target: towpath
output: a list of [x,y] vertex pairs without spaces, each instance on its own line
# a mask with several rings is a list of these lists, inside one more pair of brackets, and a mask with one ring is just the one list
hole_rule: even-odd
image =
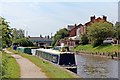
[[21,72],[20,78],[47,78],[47,75],[46,77],[45,73],[42,72],[41,69],[34,64],[30,61],[28,59],[24,58],[21,56],[17,54],[13,54],[13,53],[5,49],[3,50],[7,53],[8,53],[15,58],[20,67],[20,72],[21,70],[20,74]]

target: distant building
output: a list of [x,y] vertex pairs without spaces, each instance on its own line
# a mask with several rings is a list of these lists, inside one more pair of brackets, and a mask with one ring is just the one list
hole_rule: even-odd
[[102,19],[101,17],[96,18],[95,16],[91,16],[90,19],[91,20],[83,25],[82,24],[76,25],[78,24],[72,25],[68,25],[67,28],[69,32],[69,37],[66,38],[61,40],[58,40],[57,43],[59,46],[62,42],[63,43],[68,46],[75,46],[79,44],[80,39],[81,35],[86,33],[87,31],[87,27],[88,27],[94,23],[97,22],[107,22],[113,25],[112,23],[107,21],[107,17],[103,15]]
[[76,31],[78,28],[79,27],[75,24],[73,28],[69,31],[69,37],[71,37],[76,36]]
[[74,27],[76,25],[68,25],[67,27],[68,31],[71,31]]
[[79,44],[79,40],[74,40],[67,38],[63,39],[57,40],[56,44],[57,42],[57,46],[60,46],[62,42],[63,43],[64,43],[65,46],[74,47],[78,44]]
[[[63,43],[67,46],[72,46],[73,47],[77,45],[78,43],[79,45],[80,36],[81,32],[84,32],[83,27],[83,25],[81,24],[78,25],[76,24],[74,25],[68,25],[69,37],[63,38],[65,39],[57,40],[57,44],[59,47],[61,43]],[[82,27],[81,29],[79,28]]]
[[105,16],[103,16],[103,18],[98,17],[97,19],[95,16],[91,16],[90,19],[90,21],[86,23],[85,22],[85,26],[89,26],[93,23],[98,22],[103,22],[107,21],[107,17]]
[[41,47],[42,45],[42,47],[46,46],[50,46],[53,40],[49,38],[39,37],[29,37],[30,42],[31,41],[39,47]]
[[69,31],[69,38],[70,38],[74,40],[80,40],[81,33],[82,34],[85,32],[84,25],[80,24],[78,25],[74,24],[76,25]]

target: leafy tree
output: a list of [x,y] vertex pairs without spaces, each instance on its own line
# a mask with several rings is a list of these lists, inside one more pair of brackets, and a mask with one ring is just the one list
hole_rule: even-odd
[[60,29],[59,31],[56,31],[58,32],[54,35],[52,45],[53,47],[58,39],[59,40],[69,36],[69,32],[66,28],[62,28],[64,29]]
[[21,46],[26,47],[30,46],[34,46],[32,42],[29,40],[25,38],[20,38],[22,39],[16,39],[14,43],[17,43]]
[[94,47],[97,46],[101,45],[103,43],[103,39],[104,40],[108,37],[113,37],[113,36],[115,32],[114,28],[112,24],[107,22],[95,22],[97,23],[92,23],[92,25],[88,26],[88,29],[87,27],[88,32],[87,33],[89,38],[91,42]]
[[82,34],[84,35],[81,35],[80,43],[84,45],[88,44],[89,40],[87,34]]
[[14,39],[18,39],[23,38],[25,37],[24,30],[20,29],[18,30],[15,28],[14,27],[12,33],[14,37]]
[[4,18],[0,17],[0,30],[2,30],[2,45],[3,49],[5,47],[10,47],[12,44],[12,37],[13,39],[12,33],[12,29],[10,29],[10,27],[8,23]]

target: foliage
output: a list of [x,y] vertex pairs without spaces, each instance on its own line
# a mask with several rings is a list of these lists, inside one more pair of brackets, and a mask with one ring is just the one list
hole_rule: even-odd
[[12,33],[14,37],[14,39],[18,39],[23,38],[25,37],[24,32],[25,31],[21,29],[17,30],[16,28],[13,28]]
[[8,23],[4,18],[0,17],[0,30],[2,30],[2,45],[3,49],[5,47],[10,47],[12,43],[12,39],[13,37],[11,33],[12,33],[12,29],[10,29],[10,27]]
[[[74,78],[77,77],[65,71],[57,66],[54,65],[49,62],[44,60],[40,58],[35,56],[31,56],[27,54],[24,54],[20,52],[15,51],[9,48],[9,50],[13,52],[22,56],[23,57],[27,58],[28,59],[36,65],[41,68],[41,72],[42,71],[50,78]],[[61,75],[61,73],[62,73],[62,74]]]
[[92,25],[88,26],[87,30],[89,31],[87,33],[89,38],[91,42],[94,47],[97,46],[101,45],[103,43],[103,39],[104,40],[108,37],[113,37],[113,36],[115,32],[114,28],[112,24],[107,22],[98,22],[94,23]]
[[69,32],[66,28],[62,28],[64,29],[61,29],[58,31],[57,32],[54,36],[52,44],[53,47],[58,39],[59,40],[69,36]]
[[87,34],[82,34],[84,35],[81,35],[80,43],[83,45],[85,45],[89,43],[89,40]]
[[20,68],[18,64],[14,58],[8,54],[4,52],[2,52],[2,79],[11,78],[19,78],[20,76]]
[[20,38],[22,39],[16,39],[14,43],[17,43],[21,46],[26,47],[30,46],[34,46],[32,42],[29,40],[25,38]]

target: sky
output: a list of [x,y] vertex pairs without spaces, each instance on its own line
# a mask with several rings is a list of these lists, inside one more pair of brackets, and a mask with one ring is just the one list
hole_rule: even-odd
[[114,22],[118,21],[118,1],[120,0],[97,0],[100,2],[98,2],[94,0],[28,0],[30,1],[26,0],[1,0],[0,6],[0,16],[4,17],[10,24],[11,28],[23,29],[26,33],[25,34],[26,36],[30,35],[31,36],[38,37],[41,35],[45,36],[46,35],[51,35],[52,32],[53,36],[58,30],[65,27],[67,28],[67,25],[81,24],[85,24],[86,22],[90,21],[90,16],[91,16],[95,15],[97,19],[97,17],[102,17],[102,15],[103,15],[107,16],[107,20],[113,23],[116,23]]

